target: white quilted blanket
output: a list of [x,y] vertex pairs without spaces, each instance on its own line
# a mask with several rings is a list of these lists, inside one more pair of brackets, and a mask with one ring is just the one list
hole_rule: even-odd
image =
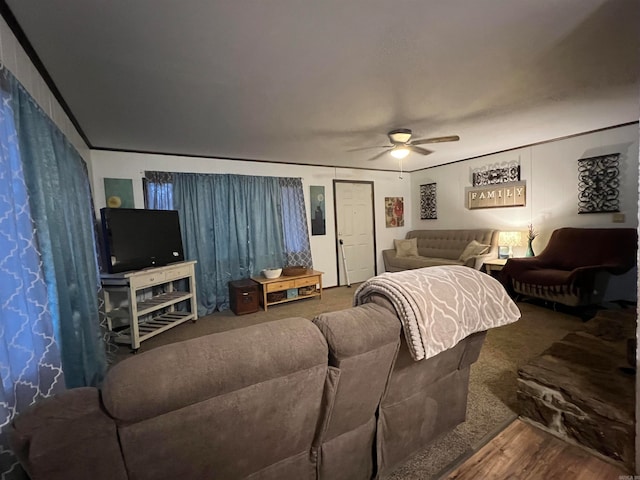
[[456,345],[459,341],[471,334],[517,321],[520,317],[520,311],[499,282],[490,276],[471,268],[463,266],[437,266],[384,274],[374,277],[361,284],[354,295],[354,305],[360,305],[368,302],[372,295],[380,295],[388,299],[393,305],[402,323],[407,343],[414,360],[429,358]]

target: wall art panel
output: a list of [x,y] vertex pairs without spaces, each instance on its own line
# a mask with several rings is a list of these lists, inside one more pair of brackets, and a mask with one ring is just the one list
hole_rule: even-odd
[[589,213],[616,212],[620,211],[619,198],[619,189],[620,185],[619,174],[619,153],[588,158],[578,160],[578,214]]
[[428,184],[420,185],[420,217],[422,220],[431,219],[437,219],[437,196],[436,183],[430,183]]
[[482,186],[520,181],[520,165],[515,162],[510,162],[499,165],[492,165],[473,171],[472,176],[472,186]]

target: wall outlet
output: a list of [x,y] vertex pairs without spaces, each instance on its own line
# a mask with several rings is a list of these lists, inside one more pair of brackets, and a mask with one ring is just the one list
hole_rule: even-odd
[[617,212],[612,214],[612,222],[615,223],[624,223],[625,221],[625,214],[621,212]]

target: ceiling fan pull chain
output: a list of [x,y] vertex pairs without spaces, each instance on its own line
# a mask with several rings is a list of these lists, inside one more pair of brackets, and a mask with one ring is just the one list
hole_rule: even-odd
[[400,172],[399,179],[403,179],[403,160],[401,159],[399,159]]

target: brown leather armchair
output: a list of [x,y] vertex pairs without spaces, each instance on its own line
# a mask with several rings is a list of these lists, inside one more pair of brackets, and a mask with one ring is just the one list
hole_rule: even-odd
[[502,280],[507,288],[516,293],[573,307],[596,305],[602,302],[610,276],[624,274],[636,265],[637,233],[633,228],[559,228],[553,232],[547,246],[537,257],[510,258],[502,270]]

